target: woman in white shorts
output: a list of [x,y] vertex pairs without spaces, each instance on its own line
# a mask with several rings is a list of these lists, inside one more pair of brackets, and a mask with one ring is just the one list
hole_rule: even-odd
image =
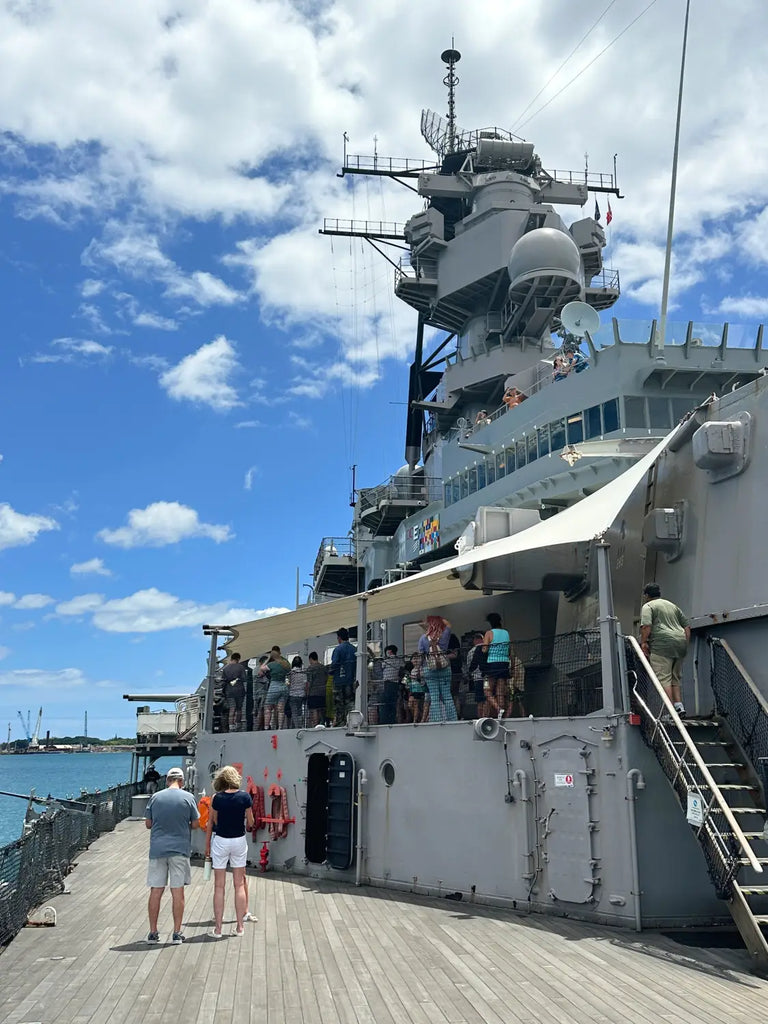
[[214,929],[211,934],[213,938],[219,939],[223,937],[222,929],[225,899],[226,869],[228,865],[232,868],[236,919],[236,935],[242,936],[244,931],[243,923],[247,908],[247,891],[245,885],[245,877],[247,850],[246,825],[252,829],[254,821],[251,805],[251,797],[240,789],[242,778],[233,766],[225,766],[218,771],[213,782],[215,794],[212,799],[206,835],[206,855],[211,857],[214,876]]

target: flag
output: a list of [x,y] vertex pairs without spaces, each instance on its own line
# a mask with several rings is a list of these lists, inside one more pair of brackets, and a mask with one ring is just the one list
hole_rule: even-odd
[[595,199],[595,203],[594,220],[599,221],[601,216],[600,211],[597,200],[597,198]]
[[610,204],[610,200],[608,200],[608,204],[606,218],[606,225],[610,225],[613,217],[611,208]]

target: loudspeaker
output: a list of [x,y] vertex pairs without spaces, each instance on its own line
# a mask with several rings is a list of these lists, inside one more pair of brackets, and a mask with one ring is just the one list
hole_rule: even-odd
[[483,740],[493,740],[497,738],[500,732],[500,723],[494,718],[485,717],[479,719],[474,722],[474,733],[477,738]]

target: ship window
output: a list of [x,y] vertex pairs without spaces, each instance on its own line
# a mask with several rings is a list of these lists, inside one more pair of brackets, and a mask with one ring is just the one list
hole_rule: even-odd
[[646,428],[645,401],[644,397],[639,397],[625,396],[624,403],[625,425],[632,428]]
[[618,399],[613,399],[603,404],[603,412],[604,432],[606,433],[620,429],[619,428]]
[[515,449],[514,442],[512,446],[505,449],[505,457],[507,472],[507,476],[515,471],[516,464]]
[[598,437],[602,434],[601,421],[600,406],[596,405],[586,410],[585,415],[585,432],[587,439]]
[[527,460],[528,464],[536,460],[538,456],[537,445],[537,433],[534,431],[528,435],[526,440],[527,452]]
[[672,406],[675,423],[681,421],[692,409],[695,403],[692,398],[672,398]]
[[582,442],[584,438],[583,423],[582,413],[579,413],[568,417],[567,422],[567,440],[569,444],[573,444]]
[[525,466],[527,461],[527,452],[525,439],[516,443],[517,457],[517,468],[519,469]]
[[466,498],[469,492],[468,487],[468,477],[467,473],[462,473],[460,479],[460,490],[461,498]]
[[670,428],[671,424],[670,417],[669,403],[667,398],[653,397],[649,397],[648,402],[650,427]]
[[447,508],[452,502],[452,484],[448,481],[444,486],[444,503]]
[[564,448],[566,443],[565,430],[565,421],[562,419],[550,423],[551,451],[556,452]]
[[478,489],[483,489],[486,485],[486,468],[484,462],[483,464],[479,464],[476,471],[477,473]]
[[487,483],[490,484],[494,483],[496,479],[496,465],[495,456],[489,456],[486,461],[486,465]]
[[469,471],[468,475],[469,481],[469,494],[475,493],[478,489],[478,476],[477,469],[473,467]]
[[453,502],[458,502],[461,496],[460,493],[460,482],[458,477],[454,477],[452,481],[453,498]]
[[498,480],[505,476],[506,470],[506,460],[504,450],[496,454],[496,476]]
[[538,451],[539,457],[547,456],[550,452],[549,424],[537,429],[538,435]]

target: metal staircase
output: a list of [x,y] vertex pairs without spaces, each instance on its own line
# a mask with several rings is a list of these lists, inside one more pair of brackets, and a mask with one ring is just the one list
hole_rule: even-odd
[[[725,901],[753,961],[754,968],[762,973],[768,972],[768,874],[763,867],[768,864],[768,844],[762,835],[767,813],[759,774],[738,727],[734,730],[732,716],[717,698],[718,684],[714,684],[717,716],[681,720],[634,638],[626,637],[626,661],[632,687],[633,710],[639,714],[643,739],[654,751],[700,843],[717,895]],[[765,718],[765,735],[768,742],[768,704],[759,711]],[[761,717],[753,713],[748,716],[753,733]],[[718,688],[732,695],[732,687],[724,684]]]

